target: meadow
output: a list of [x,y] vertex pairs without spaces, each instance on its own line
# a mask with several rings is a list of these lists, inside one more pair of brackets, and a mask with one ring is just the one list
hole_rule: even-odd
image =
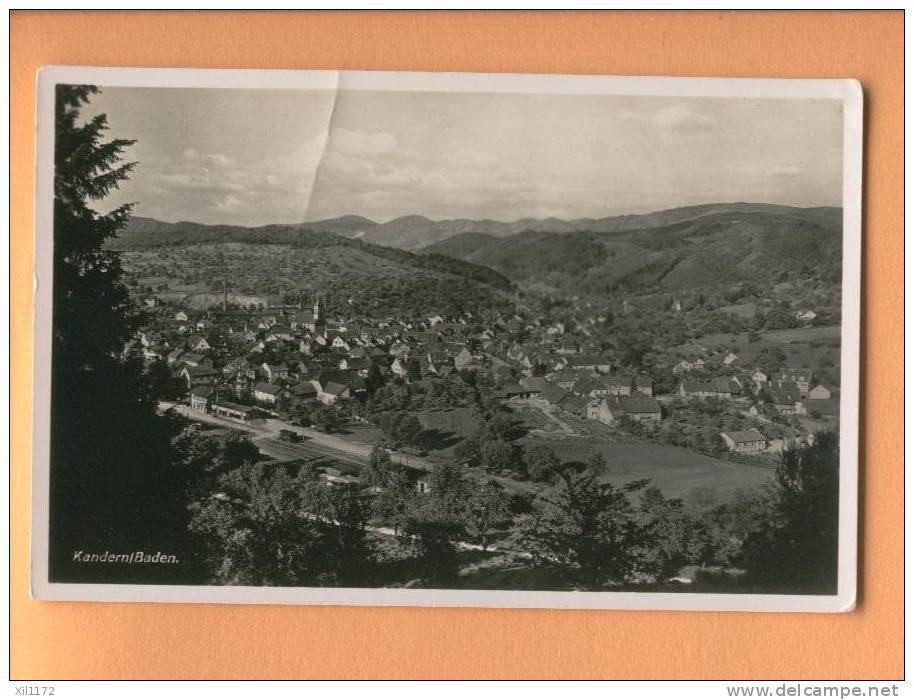
[[684,497],[695,487],[712,488],[722,500],[728,498],[738,489],[753,490],[771,481],[774,473],[772,469],[717,459],[679,447],[643,442],[596,442],[580,440],[524,440],[525,445],[544,445],[552,448],[562,461],[584,461],[595,450],[606,460],[607,470],[606,481],[619,485],[632,481],[648,479],[668,497]]

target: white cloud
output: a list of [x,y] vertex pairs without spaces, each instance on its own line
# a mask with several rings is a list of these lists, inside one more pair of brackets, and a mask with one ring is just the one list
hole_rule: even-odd
[[261,224],[266,216],[273,221],[302,221],[316,166],[325,139],[322,135],[289,150],[281,156],[265,157],[240,163],[239,159],[220,153],[208,153],[199,148],[188,147],[169,156],[162,154],[142,159],[129,184],[140,189],[142,195],[135,198],[145,204],[141,213],[166,220],[222,221],[241,224]]
[[202,172],[182,172],[160,173],[155,176],[154,182],[164,189],[177,189],[192,190],[204,193],[235,192],[244,191],[244,185],[238,182],[233,182],[224,178],[215,177],[211,173],[204,171]]
[[489,167],[496,163],[497,159],[492,154],[474,150],[460,149],[447,156],[447,160],[450,165],[457,167]]
[[209,165],[221,168],[226,168],[235,167],[235,163],[234,160],[222,154],[208,154],[203,156],[203,160]]
[[387,132],[371,132],[334,128],[330,134],[328,146],[329,150],[345,154],[360,155],[376,155],[387,154],[395,152],[398,146],[397,139],[391,134]]
[[241,199],[233,195],[229,195],[218,199],[211,205],[213,210],[226,213],[236,213],[242,209],[245,205],[245,202]]

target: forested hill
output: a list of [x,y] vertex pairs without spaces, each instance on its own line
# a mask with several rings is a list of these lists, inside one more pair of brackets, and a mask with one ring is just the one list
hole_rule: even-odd
[[169,247],[215,243],[238,243],[300,245],[315,246],[339,243],[341,239],[331,232],[314,230],[303,225],[285,225],[281,224],[256,227],[202,224],[193,222],[168,223],[149,218],[133,216],[110,247],[127,250],[142,248]]
[[[835,208],[804,209],[758,205],[729,208],[721,204],[714,208],[694,208],[690,219],[612,232],[588,231],[553,233],[529,231],[502,238],[476,234],[460,234],[424,248],[423,252],[448,255],[495,269],[523,287],[580,295],[683,289],[744,281],[774,284],[786,273],[806,271],[809,275],[836,282],[840,281],[842,241],[841,209]],[[683,210],[676,210],[679,217],[686,215]]]
[[508,279],[493,269],[439,254],[422,255],[294,225],[273,225],[253,228],[222,225],[205,225],[191,222],[167,223],[135,216],[109,247],[124,252],[137,276],[166,276],[181,280],[185,286],[201,283],[210,288],[219,283],[222,265],[228,270],[230,287],[242,294],[310,293],[320,288],[322,294],[334,294],[347,303],[373,305],[375,309],[441,311],[501,306],[509,301],[517,289]]

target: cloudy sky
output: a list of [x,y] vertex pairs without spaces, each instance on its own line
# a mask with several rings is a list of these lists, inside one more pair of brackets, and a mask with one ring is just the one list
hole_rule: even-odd
[[527,217],[599,217],[701,203],[743,201],[810,206],[842,204],[841,103],[827,100],[778,100],[340,91],[335,101],[332,92],[258,90],[105,88],[84,114],[107,113],[112,135],[138,139],[128,156],[139,163],[133,177],[110,202],[136,201],[135,214],[164,220],[251,225],[300,222],[357,213],[380,222],[412,213],[435,218],[489,218],[509,221]]

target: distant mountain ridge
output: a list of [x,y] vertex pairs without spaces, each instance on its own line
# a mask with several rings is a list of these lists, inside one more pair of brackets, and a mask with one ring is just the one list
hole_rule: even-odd
[[521,287],[581,296],[622,292],[668,291],[746,281],[773,284],[786,273],[802,271],[827,279],[840,280],[842,243],[842,210],[838,208],[805,209],[762,205],[716,205],[675,210],[649,215],[602,221],[608,232],[591,229],[559,233],[528,231],[503,237],[479,233],[461,233],[422,248],[422,252],[446,255],[496,270]]
[[[641,229],[648,229],[695,219],[704,216],[723,213],[758,213],[776,215],[801,213],[806,218],[834,224],[839,222],[841,209],[834,207],[802,208],[780,205],[737,202],[698,205],[668,209],[650,213],[621,215],[599,218],[581,218],[566,220],[555,218],[525,218],[509,222],[487,219],[471,219],[467,218],[435,220],[419,215],[407,215],[382,223],[362,216],[350,214],[334,218],[296,224],[277,224],[265,227],[240,227],[226,226],[225,229],[242,228],[298,228],[356,238],[379,245],[410,250],[419,250],[461,234],[482,234],[501,238],[527,232],[569,233],[579,231],[610,233]],[[130,221],[130,234],[161,232],[176,225],[144,217],[134,217]],[[185,227],[217,226],[183,221],[178,223]]]
[[378,223],[368,218],[356,215],[345,215],[340,217],[313,222],[304,223],[304,226],[315,230],[324,231],[355,238],[360,238],[366,231],[370,230],[378,225]]
[[[830,207],[802,208],[779,205],[736,202],[687,206],[643,214],[620,215],[600,218],[581,218],[566,220],[555,218],[526,218],[508,222],[486,219],[475,220],[466,218],[437,220],[418,215],[403,216],[384,223],[376,223],[362,217],[347,217],[303,224],[308,227],[350,237],[355,236],[376,244],[411,250],[424,248],[459,234],[471,233],[505,237],[529,231],[559,233],[582,231],[605,233],[651,228],[695,219],[704,216],[729,212],[776,214],[803,212],[810,218],[820,217],[831,222],[834,212],[841,209]],[[358,227],[342,222],[351,218],[360,220]]]

